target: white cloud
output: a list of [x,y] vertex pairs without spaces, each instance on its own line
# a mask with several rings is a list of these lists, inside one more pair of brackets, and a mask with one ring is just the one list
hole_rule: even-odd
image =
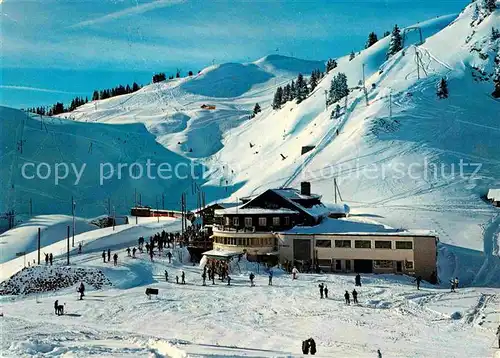
[[69,92],[65,91],[57,90],[42,88],[26,86],[8,85],[0,85],[0,88],[7,89],[19,90],[28,91],[41,92],[52,93],[73,94],[82,94],[84,93],[78,92]]
[[126,16],[135,15],[143,13],[160,8],[171,6],[185,2],[185,0],[157,0],[155,1],[139,5],[134,6],[96,18],[88,20],[86,20],[70,26],[70,28],[81,28],[90,26],[115,20]]

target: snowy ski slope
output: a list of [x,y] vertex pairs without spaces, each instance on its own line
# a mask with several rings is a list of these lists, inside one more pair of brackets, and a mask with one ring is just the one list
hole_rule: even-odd
[[[276,186],[298,186],[301,180],[311,180],[313,191],[323,194],[324,202],[334,202],[333,177],[337,178],[343,199],[352,207],[353,215],[366,214],[389,226],[436,230],[440,237],[439,275],[445,279],[459,274],[465,284],[500,286],[500,267],[498,252],[500,213],[480,198],[489,188],[500,185],[500,131],[498,121],[499,103],[490,97],[493,83],[473,81],[479,70],[491,72],[496,45],[490,39],[491,27],[500,27],[499,10],[477,25],[471,26],[473,3],[458,15],[448,15],[417,24],[426,40],[420,45],[417,32],[409,32],[404,50],[386,61],[389,39],[385,38],[350,61],[347,57],[338,59],[338,67],[327,75],[309,97],[299,105],[289,102],[276,112],[269,107],[276,87],[286,84],[300,72],[307,74],[313,69],[325,67],[323,63],[270,55],[253,63],[215,65],[190,78],[175,79],[146,86],[136,93],[87,104],[64,116],[70,119],[43,119],[49,131],[41,132],[39,118],[20,120],[20,112],[2,108],[2,125],[17,136],[1,134],[9,147],[2,155],[3,160],[2,187],[3,209],[15,206],[18,211],[26,212],[28,199],[34,195],[40,213],[68,213],[70,194],[76,195],[81,217],[106,213],[106,201],[109,196],[119,212],[124,213],[133,202],[136,187],[142,194],[143,202],[154,206],[159,194],[166,194],[168,207],[178,207],[180,191],[187,191],[189,207],[197,206],[191,180],[137,181],[132,179],[110,180],[103,187],[95,185],[97,171],[86,173],[83,184],[56,188],[49,182],[28,182],[12,174],[18,163],[28,159],[37,161],[60,157],[78,162],[91,161],[93,168],[100,161],[144,161],[148,158],[175,163],[193,160],[205,173],[205,178],[196,181],[206,193],[208,201],[226,199],[232,200]],[[361,78],[364,63],[369,107],[361,90],[351,90],[343,116],[336,120],[329,119],[335,104],[325,108],[325,93],[333,76],[341,71],[347,75],[350,87],[357,87]],[[439,101],[435,94],[436,83],[442,76],[448,79],[450,98]],[[250,121],[248,116],[257,101],[264,110]],[[26,140],[22,157],[16,151],[16,142],[22,138]],[[315,149],[301,157],[300,150],[303,145],[314,145]],[[202,110],[201,104],[216,104],[216,110]],[[98,153],[88,154],[90,141]],[[457,175],[460,163],[465,163],[463,174]],[[417,73],[416,52],[421,60]]]

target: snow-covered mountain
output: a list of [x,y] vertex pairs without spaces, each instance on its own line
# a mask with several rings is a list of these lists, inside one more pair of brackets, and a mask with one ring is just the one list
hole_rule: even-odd
[[[369,215],[386,224],[396,227],[435,229],[440,237],[440,274],[444,277],[460,274],[463,282],[478,285],[500,285],[498,250],[500,212],[481,199],[489,187],[500,184],[500,145],[499,102],[491,97],[493,60],[500,44],[491,38],[491,27],[500,28],[500,10],[474,21],[475,4],[471,4],[461,14],[445,16],[417,24],[404,40],[405,49],[386,60],[389,38],[382,39],[350,60],[348,56],[338,59],[338,66],[327,74],[303,103],[288,102],[277,111],[270,108],[275,88],[287,84],[300,73],[309,74],[313,69],[324,69],[324,63],[271,55],[252,63],[213,65],[192,77],[171,80],[146,86],[135,93],[90,103],[62,116],[69,119],[31,117],[19,111],[2,108],[0,112],[4,147],[2,158],[2,211],[27,212],[29,198],[33,199],[36,213],[70,213],[70,196],[75,195],[78,215],[91,216],[106,213],[106,202],[109,197],[119,212],[126,212],[133,203],[136,189],[141,194],[143,203],[154,206],[163,193],[166,207],[178,208],[180,192],[187,191],[189,207],[195,207],[194,181],[206,193],[208,201],[225,199],[232,200],[276,186],[297,186],[301,180],[311,181],[314,192],[322,193],[325,202],[334,201],[333,178],[337,179],[343,200],[350,204],[354,215]],[[145,163],[148,158],[158,163],[195,163],[197,170],[205,173],[204,177],[194,180],[135,180],[128,175],[107,180],[99,186],[100,163]],[[76,176],[70,175],[55,187],[53,180],[26,180],[15,169],[25,161],[38,162],[88,164],[79,185],[73,185]],[[364,68],[369,106],[361,89],[352,89],[340,118],[332,119],[330,115],[337,103],[325,107],[325,92],[335,74],[346,73],[350,88],[358,87]],[[443,76],[448,80],[449,98],[440,100],[436,95],[436,84]],[[264,109],[253,119],[248,118],[256,102]],[[312,151],[301,156],[301,146],[316,146]],[[203,104],[216,105],[214,110],[200,108]],[[419,28],[425,41],[420,45]],[[18,148],[23,140],[22,154]]]

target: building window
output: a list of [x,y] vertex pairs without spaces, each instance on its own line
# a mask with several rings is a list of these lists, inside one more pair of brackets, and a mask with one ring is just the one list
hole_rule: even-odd
[[230,225],[230,218],[229,217],[225,217],[225,225],[228,226]]
[[369,240],[355,240],[355,248],[361,248],[370,249],[371,247],[371,241]]
[[250,217],[245,217],[245,227],[251,227],[252,225],[252,218]]
[[273,217],[273,226],[277,226],[276,227],[280,226],[280,218],[278,217]]
[[290,219],[287,215],[287,217],[284,217],[284,225],[286,226],[290,225]]
[[413,243],[410,241],[396,241],[396,249],[405,249],[412,250],[413,248]]
[[258,219],[259,225],[260,226],[265,226],[267,225],[267,221],[265,217],[261,217]]
[[327,248],[331,248],[331,240],[316,240],[316,247]]
[[238,227],[239,225],[239,217],[234,217],[233,220],[233,226]]
[[335,247],[340,248],[351,248],[351,240],[335,240]]
[[375,241],[375,248],[378,249],[390,249],[392,248],[391,241]]
[[393,266],[393,261],[389,260],[374,260],[373,263],[374,268],[385,269],[391,269],[395,266]]
[[414,265],[413,261],[405,261],[405,268],[408,270],[412,270],[414,269]]

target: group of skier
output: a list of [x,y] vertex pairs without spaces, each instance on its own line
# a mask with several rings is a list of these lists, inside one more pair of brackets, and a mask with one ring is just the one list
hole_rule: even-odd
[[53,255],[52,253],[46,254],[48,253],[44,253],[45,257],[45,264],[48,265],[49,265],[49,262],[51,267],[53,263]]
[[[102,255],[103,261],[104,263],[109,262],[111,262],[111,251],[112,250],[108,249],[106,254],[106,250],[103,250]],[[118,254],[116,253],[114,253],[113,258],[113,262],[114,266],[117,266],[118,262]],[[106,258],[107,256],[107,260],[106,262]]]

